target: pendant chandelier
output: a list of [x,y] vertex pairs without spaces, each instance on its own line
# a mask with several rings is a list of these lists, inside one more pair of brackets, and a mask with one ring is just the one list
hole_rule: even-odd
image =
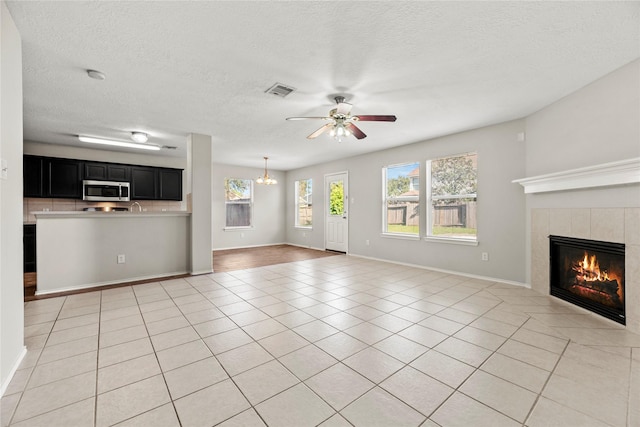
[[256,181],[257,184],[272,185],[277,184],[277,180],[269,177],[268,172],[267,165],[268,157],[264,157],[265,162],[264,175],[257,178]]

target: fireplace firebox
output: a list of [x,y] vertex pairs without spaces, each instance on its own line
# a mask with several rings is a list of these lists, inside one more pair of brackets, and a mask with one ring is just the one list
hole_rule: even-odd
[[569,302],[582,307],[624,325],[625,321],[625,244],[581,239],[550,235],[550,294]]

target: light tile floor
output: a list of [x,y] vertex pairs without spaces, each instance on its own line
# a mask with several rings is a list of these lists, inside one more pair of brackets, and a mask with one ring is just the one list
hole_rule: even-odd
[[25,303],[25,333],[28,352],[2,399],[2,426],[277,426],[548,426],[640,426],[640,337],[617,325],[524,288],[409,267],[344,256],[338,256],[232,272],[219,273]]

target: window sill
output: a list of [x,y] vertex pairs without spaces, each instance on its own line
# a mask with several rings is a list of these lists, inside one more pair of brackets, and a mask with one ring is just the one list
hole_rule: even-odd
[[470,246],[478,246],[478,240],[464,239],[444,237],[438,237],[428,236],[424,237],[424,241],[433,242],[451,244]]
[[294,226],[295,229],[306,230],[311,230],[314,228],[311,226]]
[[381,233],[381,237],[386,238],[390,238],[408,240],[420,240],[420,236],[416,235],[403,234],[395,233]]
[[248,226],[244,227],[224,227],[223,230],[226,231],[241,231],[253,229],[253,227],[251,226]]

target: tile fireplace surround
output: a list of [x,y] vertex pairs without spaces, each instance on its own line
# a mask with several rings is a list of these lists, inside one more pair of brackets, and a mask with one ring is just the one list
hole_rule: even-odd
[[[554,235],[578,238],[613,242],[625,244],[626,329],[631,332],[640,333],[640,208],[534,208],[531,212],[531,281],[533,290],[548,295],[549,291],[549,234]],[[603,318],[603,322],[616,324]]]

